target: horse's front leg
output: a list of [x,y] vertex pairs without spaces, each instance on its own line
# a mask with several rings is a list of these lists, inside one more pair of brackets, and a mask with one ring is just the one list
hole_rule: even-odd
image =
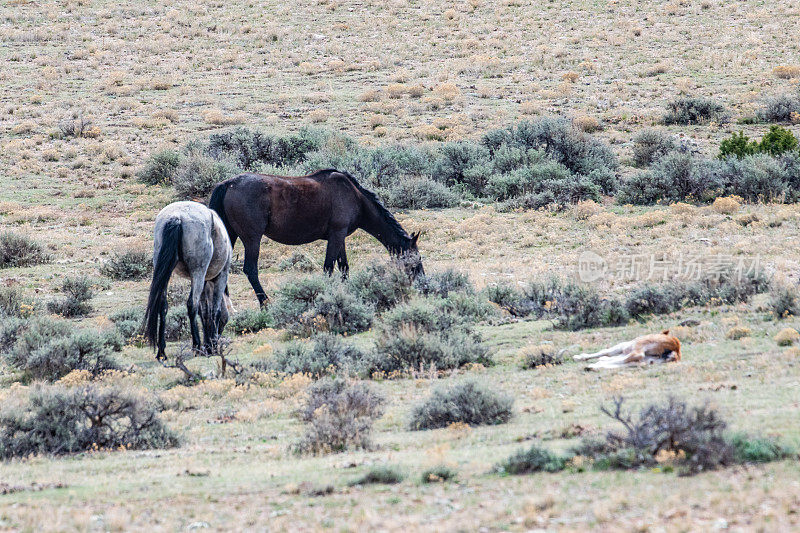
[[347,278],[349,273],[349,265],[347,259],[345,246],[343,242],[341,251],[337,260],[337,264],[340,271],[342,275],[343,280]]
[[344,253],[344,240],[346,235],[346,231],[344,232],[333,232],[328,238],[328,243],[326,249],[326,255],[323,267],[324,272],[328,275],[332,275],[334,268],[334,263],[338,260],[340,260],[340,255]]

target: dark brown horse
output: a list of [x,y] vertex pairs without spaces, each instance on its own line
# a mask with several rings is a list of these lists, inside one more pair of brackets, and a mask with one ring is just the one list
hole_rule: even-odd
[[380,241],[394,257],[407,253],[412,259],[410,275],[414,276],[424,273],[417,247],[418,233],[410,236],[382,204],[374,193],[364,188],[350,174],[327,168],[306,176],[287,177],[249,173],[242,174],[216,185],[208,205],[218,213],[225,225],[233,247],[238,237],[242,240],[245,250],[244,272],[247,276],[262,306],[267,298],[258,278],[257,265],[262,234],[282,244],[299,245],[323,239],[328,241],[323,270],[330,275],[336,261],[344,277],[349,269],[345,249],[345,238],[358,229],[362,229]]

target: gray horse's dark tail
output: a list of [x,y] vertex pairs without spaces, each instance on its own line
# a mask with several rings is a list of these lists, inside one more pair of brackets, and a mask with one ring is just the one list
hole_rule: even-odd
[[174,219],[166,222],[162,231],[162,244],[154,265],[153,276],[143,323],[145,336],[151,346],[155,347],[158,340],[158,325],[162,313],[167,309],[166,292],[170,277],[180,258],[183,229],[180,220]]

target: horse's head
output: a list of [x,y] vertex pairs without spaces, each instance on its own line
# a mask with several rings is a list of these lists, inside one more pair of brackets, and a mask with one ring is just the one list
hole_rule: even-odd
[[416,279],[419,276],[424,275],[424,270],[422,262],[422,259],[417,246],[417,242],[421,232],[412,233],[410,240],[410,244],[408,250],[405,252],[403,261],[406,271],[412,279]]

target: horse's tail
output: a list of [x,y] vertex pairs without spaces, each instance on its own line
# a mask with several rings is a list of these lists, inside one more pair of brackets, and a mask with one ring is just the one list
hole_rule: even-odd
[[216,212],[225,226],[230,236],[230,227],[226,215],[225,216],[224,202],[229,185],[231,180],[227,180],[218,184],[213,190],[209,202],[208,207]]
[[144,334],[150,345],[155,347],[158,340],[158,328],[161,312],[167,309],[166,293],[169,279],[180,258],[183,230],[180,219],[172,219],[166,222],[162,230],[162,243],[154,264],[153,277],[151,285],[143,323]]

